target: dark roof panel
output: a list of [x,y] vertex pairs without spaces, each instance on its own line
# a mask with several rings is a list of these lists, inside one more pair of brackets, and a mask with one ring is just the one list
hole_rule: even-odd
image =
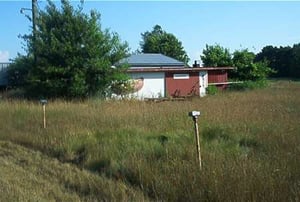
[[0,63],[0,86],[7,86],[8,83],[7,78],[7,69],[10,64],[11,63]]
[[149,68],[162,67],[177,67],[181,68],[185,66],[185,64],[173,58],[160,54],[139,54],[135,55],[132,55],[128,57],[123,59],[118,63],[123,64],[127,63],[130,67],[131,68],[145,67]]

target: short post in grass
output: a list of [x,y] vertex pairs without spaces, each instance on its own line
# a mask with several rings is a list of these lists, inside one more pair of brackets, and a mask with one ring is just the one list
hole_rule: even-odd
[[43,99],[41,99],[40,102],[42,104],[43,108],[43,126],[45,130],[46,127],[46,108],[47,100]]
[[198,118],[200,115],[200,111],[191,111],[190,113],[189,111],[189,116],[193,118],[195,131],[196,144],[197,154],[197,162],[198,160],[200,171],[202,168],[201,156],[200,145],[200,141],[198,125]]

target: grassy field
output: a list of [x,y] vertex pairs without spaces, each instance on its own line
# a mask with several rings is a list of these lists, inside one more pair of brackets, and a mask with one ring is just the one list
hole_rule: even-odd
[[[50,101],[47,107],[47,129],[42,128],[42,106],[37,102],[0,100],[0,201],[14,200],[30,200],[95,201],[218,201],[300,201],[300,82],[273,81],[269,88],[240,92],[228,92],[189,101],[156,103],[136,101],[110,101],[90,100],[83,102]],[[203,166],[201,173],[197,167],[193,123],[187,115],[190,110],[200,110],[202,114],[199,120],[200,137]]]

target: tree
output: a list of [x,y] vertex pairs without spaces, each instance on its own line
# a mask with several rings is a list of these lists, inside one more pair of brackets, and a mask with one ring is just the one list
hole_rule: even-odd
[[257,54],[255,60],[257,61],[268,60],[270,63],[270,67],[277,71],[277,73],[273,76],[278,77],[283,77],[300,78],[300,43],[296,44],[294,44],[293,47],[288,46],[284,47],[280,46],[280,47],[267,46],[262,49],[260,53]]
[[230,73],[230,78],[235,78],[239,80],[251,80],[253,81],[266,79],[267,76],[275,72],[269,67],[268,66],[268,61],[264,60],[265,61],[254,62],[255,56],[254,52],[250,52],[246,49],[242,50],[236,51],[233,54],[233,60],[232,58],[233,63],[236,68],[235,70]]
[[[23,66],[30,67],[24,75],[25,89],[28,94],[34,96],[57,97],[86,97],[99,93],[104,94],[113,80],[124,80],[126,76],[122,73],[125,68],[111,68],[112,65],[127,55],[128,51],[128,47],[127,43],[122,43],[116,33],[111,33],[108,29],[102,30],[100,23],[100,14],[93,10],[88,14],[82,13],[83,3],[78,9],[74,9],[67,0],[61,0],[61,9],[57,8],[53,2],[49,0],[45,11],[40,10],[36,20],[36,30],[35,35],[31,34],[23,36],[27,46],[27,55],[15,60],[20,62],[15,64],[15,68]],[[34,51],[33,46],[35,49],[36,63],[32,64]]]
[[140,44],[141,49],[143,53],[160,53],[170,57],[174,58],[187,64],[189,60],[188,56],[183,47],[181,42],[172,34],[165,31],[159,25],[155,25],[152,31],[151,32],[147,31],[141,34],[142,38],[142,40]]
[[292,54],[293,51],[291,47],[287,46],[288,47],[281,47],[279,48],[271,46],[265,46],[261,51],[261,52],[256,55],[255,61],[261,61],[268,60],[270,64],[269,64],[271,68],[277,71],[277,73],[273,75],[277,77],[282,77],[293,76],[293,73],[291,72]]
[[11,88],[22,88],[26,82],[26,76],[31,68],[34,64],[34,61],[32,57],[30,57],[24,56],[19,54],[12,64],[8,67],[8,72],[7,70],[8,78],[8,87]]
[[292,49],[291,66],[290,71],[291,77],[293,77],[300,78],[300,43],[296,44],[295,44]]
[[209,67],[207,66],[216,67],[223,67],[230,66],[232,65],[231,56],[231,55],[228,48],[224,48],[218,44],[214,45],[207,45],[206,43],[206,49],[203,50],[203,55],[200,56],[204,66]]

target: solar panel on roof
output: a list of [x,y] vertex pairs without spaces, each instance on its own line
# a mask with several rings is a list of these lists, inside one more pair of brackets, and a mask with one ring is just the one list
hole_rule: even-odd
[[140,54],[136,55],[132,55],[120,61],[121,64],[127,63],[128,64],[132,67],[159,67],[157,66],[164,67],[184,67],[185,64],[182,62],[170,57],[166,56],[162,54]]

